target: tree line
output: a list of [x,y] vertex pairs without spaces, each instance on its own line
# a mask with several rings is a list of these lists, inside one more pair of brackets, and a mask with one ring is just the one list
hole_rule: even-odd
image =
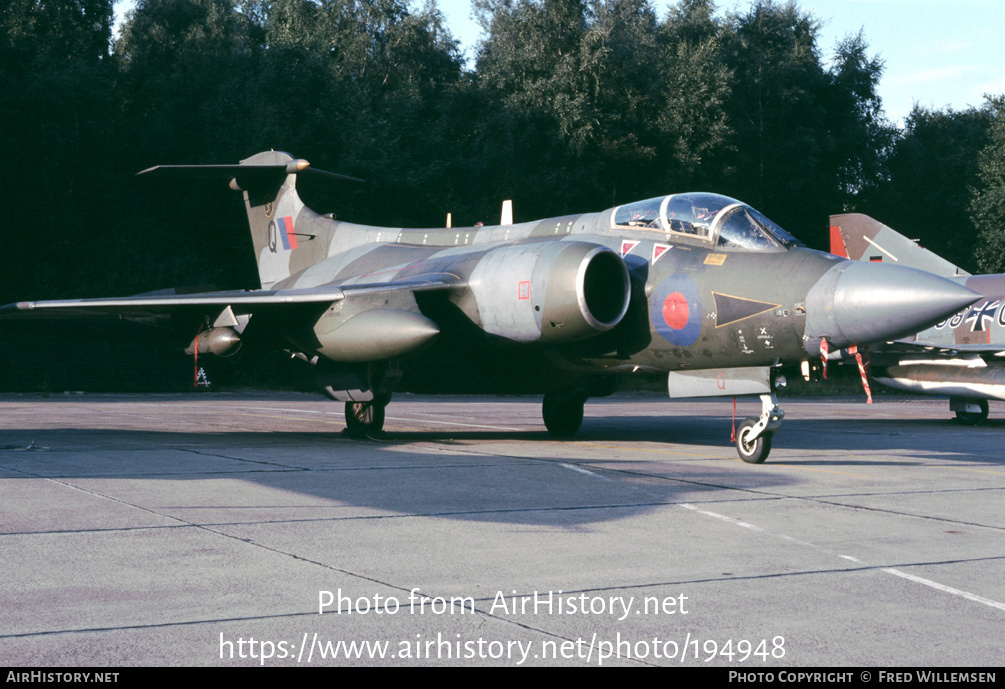
[[152,182],[134,174],[157,163],[230,163],[270,147],[309,159],[315,166],[365,179],[365,184],[304,185],[302,193],[311,208],[357,222],[396,226],[442,226],[449,211],[456,225],[497,221],[501,199],[513,198],[517,221],[592,210],[677,191],[713,190],[749,202],[812,246],[826,248],[828,214],[846,211],[867,212],[969,270],[1003,270],[1005,233],[1005,95],[964,110],[915,108],[901,130],[887,120],[877,90],[884,68],[861,32],[828,47],[819,46],[820,20],[794,2],[752,1],[746,8],[721,14],[711,0],[681,0],[661,19],[648,0],[473,0],[484,37],[468,65],[433,1],[420,8],[403,0],[139,0],[113,40],[113,0],[4,0],[0,31],[0,142],[6,158],[0,172],[7,207],[2,304],[13,300],[125,294],[179,285],[211,284],[221,288],[254,287],[257,280],[240,197],[224,188]]

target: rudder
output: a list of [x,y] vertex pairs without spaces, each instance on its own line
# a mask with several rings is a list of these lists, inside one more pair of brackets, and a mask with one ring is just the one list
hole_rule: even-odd
[[296,190],[296,173],[307,168],[307,161],[295,159],[287,153],[271,151],[257,154],[241,161],[241,165],[231,183],[231,187],[244,192],[245,205],[262,288],[268,289],[276,283],[290,276],[292,252],[300,247],[295,229],[299,216],[306,209]]

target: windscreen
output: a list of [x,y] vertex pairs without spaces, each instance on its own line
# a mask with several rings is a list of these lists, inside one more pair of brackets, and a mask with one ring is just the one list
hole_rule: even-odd
[[795,238],[765,216],[751,207],[737,203],[724,209],[717,220],[718,246],[728,248],[741,248],[753,250],[775,249],[788,245],[799,244]]

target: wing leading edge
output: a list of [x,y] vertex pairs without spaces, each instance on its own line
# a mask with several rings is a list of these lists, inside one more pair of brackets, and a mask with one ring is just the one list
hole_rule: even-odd
[[264,309],[271,310],[285,306],[335,303],[354,296],[447,289],[454,289],[462,286],[459,281],[446,278],[435,278],[397,282],[340,286],[328,285],[312,288],[277,290],[241,290],[183,294],[152,293],[126,297],[40,301],[26,301],[0,306],[0,317],[71,318],[102,316],[128,318],[146,318],[199,308],[220,309],[230,307],[235,314],[246,315]]

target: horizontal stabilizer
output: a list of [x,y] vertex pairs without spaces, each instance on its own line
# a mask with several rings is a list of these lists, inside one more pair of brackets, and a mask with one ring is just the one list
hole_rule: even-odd
[[312,168],[306,159],[293,159],[286,163],[266,164],[177,165],[162,165],[149,168],[136,174],[140,175],[149,174],[164,178],[188,178],[197,177],[225,182],[236,179],[239,187],[244,189],[281,183],[289,174],[307,174],[320,175],[348,181],[360,182],[364,181],[354,177]]

